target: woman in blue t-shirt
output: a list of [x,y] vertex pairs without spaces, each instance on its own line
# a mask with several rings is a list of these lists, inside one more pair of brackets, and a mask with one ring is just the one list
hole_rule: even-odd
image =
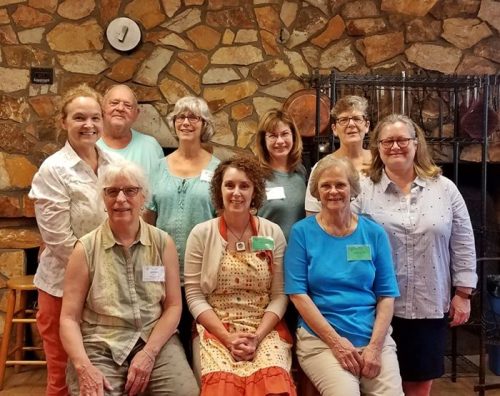
[[350,200],[359,193],[359,174],[349,160],[327,157],[318,163],[311,177],[311,194],[321,202],[321,212],[296,223],[292,228],[285,257],[285,290],[300,314],[297,332],[297,355],[301,367],[322,395],[370,395],[379,394],[399,396],[403,395],[395,344],[390,335],[390,324],[393,313],[394,298],[399,295],[388,238],[383,228],[370,219],[351,213]]

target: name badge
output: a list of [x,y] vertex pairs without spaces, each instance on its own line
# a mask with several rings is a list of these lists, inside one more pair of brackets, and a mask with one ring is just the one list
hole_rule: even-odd
[[372,258],[371,247],[370,245],[348,245],[347,248],[347,259],[348,261],[371,260]]
[[164,282],[165,280],[165,271],[164,266],[144,266],[143,269],[142,280],[145,282]]
[[284,187],[280,186],[276,187],[274,187],[266,188],[266,192],[267,200],[271,200],[284,199],[286,198],[285,194]]
[[274,240],[272,237],[262,236],[252,236],[250,239],[251,246],[251,250],[254,252],[268,250],[274,250]]
[[210,170],[204,169],[203,169],[200,176],[200,180],[203,181],[207,182],[211,182],[211,180],[214,174],[214,172]]

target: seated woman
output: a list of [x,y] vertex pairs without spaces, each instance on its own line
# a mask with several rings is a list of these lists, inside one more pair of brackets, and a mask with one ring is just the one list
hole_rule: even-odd
[[68,263],[65,279],[60,332],[63,345],[71,361],[67,373],[67,381],[71,395],[102,395],[105,390],[107,395],[133,395],[146,391],[152,395],[198,396],[198,388],[193,374],[188,364],[176,331],[181,313],[181,297],[177,253],[172,238],[166,233],[145,223],[140,217],[144,203],[148,196],[148,189],[144,173],[137,165],[124,161],[109,166],[99,177],[98,182],[109,218],[96,229],[82,237],[77,243]]
[[291,360],[291,336],[281,321],[288,301],[283,291],[282,261],[286,244],[284,236],[279,226],[265,219],[251,214],[260,207],[265,196],[265,185],[264,172],[254,158],[244,156],[224,161],[217,168],[211,182],[212,199],[221,216],[194,226],[186,245],[185,268],[185,284],[187,301],[191,312],[197,323],[197,336],[193,345],[195,370],[201,378],[201,395],[239,395],[256,396],[277,395],[290,396],[296,394],[293,382],[290,376]]
[[321,212],[296,223],[292,228],[285,258],[285,291],[290,297],[300,315],[297,333],[297,356],[302,369],[323,396],[370,395],[398,396],[403,394],[396,352],[395,344],[390,335],[390,324],[393,313],[394,298],[399,295],[388,238],[382,227],[365,217],[351,213],[350,200],[359,193],[359,174],[349,160],[327,157],[319,162],[311,176],[311,194],[321,202]]
[[[329,156],[335,158],[348,158],[359,172],[366,170],[370,167],[371,159],[371,151],[363,148],[363,142],[366,135],[369,131],[370,123],[368,119],[368,102],[366,98],[354,95],[348,95],[339,99],[331,111],[331,116],[333,120],[332,127],[333,134],[340,140],[340,147]],[[320,202],[311,195],[310,190],[310,181],[309,179],[305,200],[305,208],[307,215],[315,214],[320,211],[321,207]]]

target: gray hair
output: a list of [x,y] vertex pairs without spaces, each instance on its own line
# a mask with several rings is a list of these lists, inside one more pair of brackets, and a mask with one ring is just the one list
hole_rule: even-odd
[[319,161],[311,175],[310,180],[310,192],[313,197],[319,200],[320,199],[319,194],[318,183],[321,176],[325,171],[334,168],[338,168],[345,171],[350,186],[351,198],[355,198],[360,193],[361,189],[359,181],[360,177],[358,172],[350,160],[346,158],[336,158],[331,155],[328,155]]
[[341,113],[349,111],[356,110],[361,112],[365,118],[368,118],[368,101],[366,98],[355,95],[348,95],[339,99],[331,110],[331,114],[332,118],[336,121],[338,117]]
[[145,202],[148,202],[150,197],[150,188],[144,171],[140,166],[130,161],[124,159],[120,159],[114,161],[103,169],[103,171],[99,173],[97,185],[99,190],[103,193],[103,189],[111,185],[117,177],[122,176],[137,184],[137,186],[142,188],[142,193],[145,198]]
[[[202,118],[203,124],[201,134],[201,142],[208,142],[214,134],[214,126],[213,117],[205,100],[199,97],[187,96],[178,100],[175,105],[174,109],[167,117],[167,122],[171,131],[175,131],[174,121],[176,116],[183,112],[188,111]],[[178,139],[176,135],[174,136]]]
[[128,85],[124,84],[114,84],[107,88],[103,96],[103,101],[106,102],[109,95],[111,91],[118,87],[123,88],[127,90],[132,94],[134,102],[134,105],[137,109],[138,105],[138,99],[136,94],[133,89],[131,89]]

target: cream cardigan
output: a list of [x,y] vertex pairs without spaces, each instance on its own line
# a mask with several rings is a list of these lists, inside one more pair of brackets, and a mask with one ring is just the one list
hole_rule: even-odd
[[[219,217],[199,224],[193,228],[187,240],[185,256],[185,267],[184,272],[186,298],[190,311],[195,319],[203,312],[212,308],[206,300],[206,296],[216,289],[219,266],[222,256],[226,249],[227,243],[219,233]],[[281,320],[286,310],[288,298],[284,293],[283,266],[283,260],[286,243],[283,233],[278,225],[258,216],[258,235],[273,237],[275,244],[272,268],[271,301],[265,310],[275,313]]]

